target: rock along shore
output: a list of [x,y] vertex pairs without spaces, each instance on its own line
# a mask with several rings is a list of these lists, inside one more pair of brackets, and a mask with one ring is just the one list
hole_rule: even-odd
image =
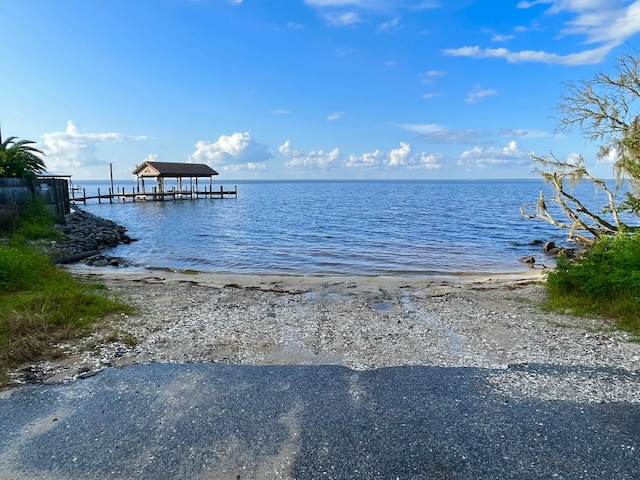
[[122,263],[121,259],[106,256],[102,254],[104,249],[114,247],[120,244],[128,244],[135,240],[126,234],[126,228],[110,220],[95,215],[75,207],[73,212],[64,216],[64,222],[55,226],[64,236],[64,240],[55,243],[54,262],[60,264],[69,264],[81,261],[94,266],[105,266],[109,265],[116,266]]

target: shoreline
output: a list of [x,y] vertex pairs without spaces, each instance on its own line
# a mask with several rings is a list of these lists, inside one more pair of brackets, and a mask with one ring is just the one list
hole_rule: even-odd
[[500,276],[463,278],[352,276],[230,275],[195,272],[100,270],[71,268],[72,274],[86,282],[104,284],[109,295],[117,296],[137,309],[134,314],[113,316],[87,338],[59,346],[65,355],[57,360],[32,365],[38,382],[57,383],[91,377],[106,368],[124,368],[132,364],[165,363],[209,363],[231,365],[341,365],[357,371],[404,366],[427,366],[487,369],[487,387],[516,398],[568,399],[585,402],[629,401],[640,404],[640,344],[631,342],[628,334],[614,330],[607,320],[579,318],[541,310],[544,291],[541,270]]
[[468,282],[525,281],[533,280],[544,281],[547,268],[531,268],[520,271],[502,272],[480,272],[464,271],[448,273],[400,274],[357,274],[315,273],[308,274],[298,273],[243,273],[228,273],[186,268],[182,269],[157,266],[137,266],[126,263],[116,266],[91,266],[78,263],[64,266],[70,273],[82,276],[97,276],[106,278],[119,277],[141,277],[155,274],[166,275],[173,280],[197,277],[200,281],[224,283],[222,279],[239,279],[249,283],[263,280],[288,278],[301,280],[309,280],[312,284],[314,280],[327,279],[336,279],[353,280],[376,279],[383,281],[403,281],[424,282],[444,280]]

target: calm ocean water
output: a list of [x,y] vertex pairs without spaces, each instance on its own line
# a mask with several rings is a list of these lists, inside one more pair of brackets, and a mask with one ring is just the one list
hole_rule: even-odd
[[[368,275],[427,275],[473,273],[505,273],[523,271],[529,268],[518,260],[521,256],[534,255],[539,263],[550,263],[542,254],[539,246],[528,245],[532,239],[552,240],[559,244],[565,244],[566,233],[538,220],[527,221],[519,215],[519,206],[536,200],[541,189],[549,193],[548,187],[538,180],[511,180],[507,181],[343,181],[339,182],[291,181],[235,182],[222,184],[227,188],[238,186],[238,198],[103,204],[93,200],[81,208],[125,226],[137,242],[117,247],[111,253],[128,259],[138,265],[226,273],[250,273]],[[100,187],[103,193],[108,191],[108,182],[79,182],[89,195]],[[116,181],[115,185],[131,191],[136,182]],[[593,199],[594,191],[587,187],[581,194]],[[600,194],[595,200],[604,204],[604,195]]]

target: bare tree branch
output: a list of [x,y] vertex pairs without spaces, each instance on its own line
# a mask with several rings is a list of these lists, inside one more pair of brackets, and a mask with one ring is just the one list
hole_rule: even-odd
[[[600,73],[590,80],[565,84],[566,89],[557,108],[559,122],[556,132],[568,131],[577,126],[587,139],[602,142],[598,154],[600,158],[615,158],[614,169],[616,180],[615,194],[603,181],[592,176],[585,167],[583,159],[562,161],[553,156],[543,157],[532,155],[533,161],[540,166],[536,170],[546,182],[553,186],[555,196],[548,200],[557,204],[562,212],[568,217],[569,222],[558,221],[547,207],[547,203],[541,191],[534,214],[527,213],[526,209],[531,208],[531,204],[521,207],[521,214],[526,218],[538,218],[560,228],[569,229],[569,239],[586,238],[575,232],[583,231],[597,238],[604,234],[617,234],[639,231],[640,227],[627,225],[621,218],[620,211],[625,210],[640,216],[640,99],[640,57],[636,51],[619,58],[615,74]],[[607,195],[608,200],[602,215],[585,206],[583,202],[565,188],[565,181],[572,186],[586,179]],[[615,195],[623,186],[629,190],[624,201],[617,205]]]
[[[541,190],[538,200],[535,204],[535,213],[527,213],[527,208],[531,208],[533,204],[529,204],[521,207],[520,212],[527,220],[536,218],[547,222],[559,228],[569,230],[568,240],[575,240],[581,238],[575,233],[581,231],[586,232],[595,238],[605,235],[615,234],[621,231],[628,231],[636,228],[630,227],[621,221],[614,195],[603,180],[595,178],[585,169],[583,157],[579,157],[576,162],[561,161],[552,155],[548,157],[539,157],[532,154],[532,159],[543,167],[536,170],[544,180],[552,185],[556,195],[548,200],[556,203],[571,222],[560,222],[552,213],[547,206],[547,200]],[[583,202],[565,188],[566,180],[572,186],[584,180],[588,180],[606,193],[608,201],[604,211],[610,212],[613,218],[613,222],[585,206]]]

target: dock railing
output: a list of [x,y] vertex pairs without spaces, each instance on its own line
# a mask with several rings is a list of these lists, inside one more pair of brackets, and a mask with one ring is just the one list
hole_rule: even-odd
[[[145,191],[139,192],[134,186],[129,193],[124,187],[116,187],[114,192],[112,188],[108,188],[108,193],[102,193],[98,186],[96,195],[87,195],[86,188],[78,187],[71,189],[70,194],[70,201],[75,204],[82,203],[86,205],[88,200],[96,200],[100,203],[107,202],[111,203],[118,202],[134,202],[159,201],[187,199],[223,199],[229,197],[237,198],[237,186],[232,190],[225,189],[222,185],[219,189],[214,189],[213,186],[200,190],[194,188],[188,189],[178,189],[174,186],[170,191],[158,191],[157,187],[153,187],[150,192]],[[75,195],[81,191],[81,195]]]

